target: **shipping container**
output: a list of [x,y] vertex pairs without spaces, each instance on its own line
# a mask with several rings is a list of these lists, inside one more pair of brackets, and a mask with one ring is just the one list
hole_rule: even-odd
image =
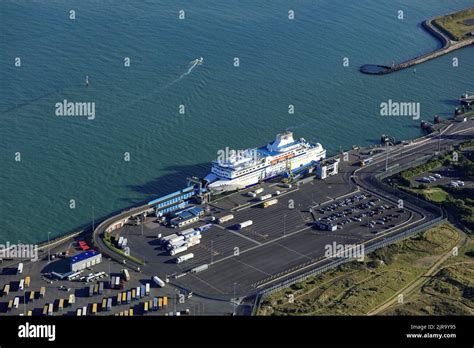
[[29,301],[33,301],[35,297],[35,291],[30,291],[29,297]]
[[97,312],[97,303],[93,303],[92,306],[92,313],[94,316]]
[[159,298],[155,297],[153,299],[153,311],[156,311],[158,308],[158,299]]
[[89,297],[92,297],[94,293],[94,285],[90,285],[89,287],[88,294]]
[[133,308],[130,308],[129,311],[129,316],[133,316],[134,314]]
[[122,295],[121,302],[125,303],[127,300],[127,292],[122,292]]
[[30,280],[31,280],[30,276],[26,276],[25,279],[25,287],[29,287],[30,285]]
[[112,303],[112,298],[108,298],[107,301],[107,311],[111,311]]
[[45,295],[46,289],[45,287],[41,287],[40,290],[40,298],[43,298]]
[[145,286],[145,293],[147,297],[150,293],[150,283],[146,283]]
[[104,282],[100,282],[99,285],[99,292],[98,290],[99,295],[102,295],[103,293],[104,286]]
[[58,310],[63,310],[64,306],[64,299],[60,298],[62,299],[59,299],[58,308]]
[[272,205],[274,205],[278,203],[278,200],[276,199],[272,199],[268,201],[267,201],[262,204],[263,208],[266,208]]
[[112,276],[110,282],[109,287],[111,288],[109,289],[114,289],[115,287],[115,281],[116,277],[114,276]]
[[[121,277],[116,277],[115,280],[115,288],[120,288],[120,284],[122,284],[123,284],[123,281],[119,278]],[[123,285],[122,285],[122,289],[123,289]]]
[[70,294],[69,297],[68,301],[68,305],[74,304],[75,302],[75,296],[74,294]]
[[131,302],[131,294],[132,296],[131,291],[128,291],[127,294],[127,304],[130,304]]
[[141,288],[139,285],[137,288],[136,286],[136,297],[137,299],[140,298]]
[[19,263],[17,270],[17,274],[22,274],[23,270],[23,263]]
[[28,310],[27,315],[28,316],[32,316],[33,314],[32,310]]
[[88,305],[82,307],[82,315],[85,316],[87,315],[87,306]]
[[234,215],[230,214],[225,216],[224,216],[218,219],[218,223],[221,224],[231,220],[234,219]]
[[120,292],[118,295],[117,293],[116,304],[118,305],[122,304],[121,303],[122,294]]
[[45,304],[43,308],[43,310],[42,314],[46,316],[48,313],[48,308],[49,308],[48,304]]
[[241,230],[242,229],[252,225],[253,223],[253,221],[252,220],[248,220],[246,221],[241,223],[237,225],[237,229]]
[[151,298],[148,302],[148,306],[150,311],[152,310],[153,306],[153,301]]
[[159,277],[155,276],[154,275],[152,279],[159,287],[163,287],[165,286],[165,282],[160,279]]
[[131,296],[133,300],[136,299],[136,289],[135,288],[131,290]]
[[124,311],[124,315],[123,313],[124,316],[129,316],[129,311],[128,310]]
[[144,302],[143,305],[143,312],[146,313],[148,312],[148,302]]
[[189,253],[179,257],[176,259],[176,263],[179,263],[177,264],[184,262],[193,258],[194,256],[194,254],[193,253]]
[[99,286],[100,285],[96,284],[95,283],[93,291],[96,296],[98,294]]
[[145,285],[141,285],[140,292],[140,297],[144,298],[143,297],[145,296],[145,292],[146,290]]
[[164,307],[166,308],[168,304],[168,298],[169,297],[165,296],[163,298],[163,307]]
[[163,306],[163,298],[160,297],[158,300],[158,307],[160,310]]
[[107,298],[104,298],[102,301],[101,307],[101,311],[105,311],[107,306]]
[[124,280],[127,281],[131,280],[130,279],[130,277],[129,273],[127,269],[123,269],[122,271]]
[[82,314],[82,309],[80,308],[79,307],[76,311],[76,316],[81,316]]
[[9,284],[5,284],[3,290],[3,296],[7,296],[9,294],[10,290],[10,286]]
[[51,316],[53,315],[54,308],[53,303],[50,303],[48,307],[48,315]]

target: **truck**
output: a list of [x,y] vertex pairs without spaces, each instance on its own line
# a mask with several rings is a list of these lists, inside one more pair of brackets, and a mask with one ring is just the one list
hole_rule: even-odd
[[118,293],[116,299],[116,305],[120,305],[121,304],[122,294],[120,293]]
[[271,194],[267,194],[265,195],[264,195],[259,198],[261,202],[262,201],[263,201],[271,198],[272,196]]
[[131,296],[132,300],[136,299],[137,295],[136,292],[136,288],[133,288],[131,291]]
[[259,188],[255,190],[254,189],[254,193],[257,195],[263,192],[264,190],[264,188]]
[[14,299],[13,307],[16,309],[18,308],[20,300],[19,296],[16,296]]
[[146,283],[145,286],[145,293],[147,297],[150,293],[150,283]]
[[182,246],[175,249],[173,249],[170,251],[170,255],[175,255],[182,252],[186,251],[189,248],[185,245]]
[[23,270],[23,263],[19,263],[18,266],[17,270],[17,274],[22,274]]
[[193,230],[193,231],[186,232],[185,234],[183,233],[182,235],[186,240],[194,237],[202,235],[201,234],[201,232],[197,230]]
[[48,313],[48,306],[49,308],[48,304],[45,304],[43,308],[43,310],[42,314],[46,316]]
[[129,304],[131,303],[131,295],[132,295],[131,291],[127,291],[127,298],[126,303]]
[[26,276],[25,279],[25,287],[29,287],[30,285],[30,280],[31,280],[30,276]]
[[165,296],[163,298],[163,307],[165,307],[165,309],[168,305],[168,298],[169,297]]
[[64,306],[64,299],[60,298],[62,299],[59,299],[58,308],[58,310],[63,310]]
[[3,296],[7,296],[9,294],[10,290],[10,286],[9,284],[5,284],[3,290]]
[[98,294],[99,290],[99,285],[97,284],[95,284],[94,289],[94,294]]
[[130,275],[127,269],[124,269],[122,270],[123,278],[125,281],[129,281],[130,279]]
[[184,262],[193,258],[194,256],[194,254],[192,253],[188,253],[190,254],[186,254],[177,258],[176,259],[176,263],[178,264]]
[[40,298],[43,298],[45,295],[46,289],[44,286],[40,288]]
[[278,203],[278,199],[272,199],[268,201],[262,203],[263,208],[266,208],[272,205],[274,205]]
[[143,297],[145,296],[145,292],[146,290],[145,285],[141,285],[140,292],[140,297],[144,298]]
[[163,306],[163,298],[159,297],[161,298],[158,298],[158,309],[161,309]]
[[148,311],[148,302],[144,302],[143,305],[143,313],[147,313]]
[[123,243],[124,238],[125,237],[121,236],[120,237],[117,244],[119,248],[121,248]]
[[141,288],[142,287],[138,286],[136,288],[136,298],[138,299],[140,298]]
[[70,294],[69,297],[68,301],[68,305],[74,304],[75,302],[75,296],[74,294]]
[[112,303],[112,298],[108,298],[107,301],[107,307],[106,305],[107,311],[111,311]]
[[234,215],[230,214],[219,218],[217,221],[219,224],[222,224],[231,220],[234,219]]
[[153,311],[156,311],[158,308],[158,299],[159,298],[155,297],[153,299]]
[[94,294],[94,285],[89,285],[88,294],[89,297],[92,297]]
[[157,276],[153,276],[152,280],[160,287],[164,287],[165,286],[165,282],[162,280]]
[[181,235],[170,239],[170,240],[167,241],[168,244],[176,244],[182,241],[184,241],[185,237],[182,235]]
[[82,314],[82,309],[81,308],[77,308],[76,312],[76,316],[81,316]]
[[48,308],[48,316],[52,316],[53,314],[54,306],[53,308],[53,303],[49,303]]
[[[115,280],[114,288],[115,286],[115,288],[119,288],[120,289],[121,280],[120,277],[116,277]],[[122,288],[123,290],[123,285]]]
[[258,195],[254,193],[256,192],[248,192],[248,194],[247,195],[252,198],[254,198]]
[[92,313],[94,316],[97,312],[97,303],[93,303],[92,306]]
[[114,289],[115,287],[115,281],[116,277],[114,276],[112,276],[110,282],[110,289]]
[[101,311],[106,311],[107,303],[107,298],[103,298],[101,307]]
[[188,247],[186,248],[189,248],[198,244],[200,244],[200,239],[198,238],[191,240],[187,242],[186,246]]
[[35,291],[30,291],[29,298],[29,302],[33,301],[35,297]]
[[362,159],[359,163],[359,166],[363,167],[371,163],[373,159],[371,158],[367,158],[363,160]]
[[103,294],[104,284],[105,283],[101,281],[99,284],[99,287],[98,294],[101,295]]
[[237,229],[240,230],[247,227],[251,226],[253,223],[253,221],[252,220],[248,220],[243,222],[237,225]]
[[88,305],[82,307],[82,315],[85,316],[87,315],[87,306]]
[[124,303],[124,305],[127,301],[127,292],[125,291],[121,293],[121,303]]
[[178,237],[178,235],[176,234],[172,234],[168,236],[166,236],[161,238],[160,240],[162,244],[165,244],[170,240],[176,237]]

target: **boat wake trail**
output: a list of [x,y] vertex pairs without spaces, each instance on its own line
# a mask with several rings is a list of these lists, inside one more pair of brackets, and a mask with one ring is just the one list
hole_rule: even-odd
[[118,109],[112,110],[115,112],[120,111],[131,106],[136,104],[139,102],[149,98],[157,93],[161,92],[167,89],[184,78],[185,77],[190,74],[195,67],[203,64],[203,59],[202,57],[192,61],[189,63],[190,65],[187,71],[179,76],[178,78],[171,82],[145,95],[141,96],[134,100],[124,105]]
[[190,74],[194,68],[198,65],[201,65],[203,61],[201,57],[200,59],[196,59],[190,62],[190,66],[186,72],[182,74],[176,79],[164,87],[165,88],[169,87],[173,85],[181,80],[186,76]]

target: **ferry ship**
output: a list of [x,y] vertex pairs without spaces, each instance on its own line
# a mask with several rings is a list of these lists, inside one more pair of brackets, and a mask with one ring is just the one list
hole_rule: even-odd
[[288,131],[283,133],[277,134],[275,141],[263,147],[235,152],[232,152],[230,156],[218,156],[223,157],[213,161],[211,172],[203,179],[208,183],[207,188],[214,192],[221,192],[239,190],[254,185],[258,183],[295,170],[300,170],[304,167],[313,165],[326,158],[326,150],[318,143],[311,143],[302,138],[294,140],[292,132]]

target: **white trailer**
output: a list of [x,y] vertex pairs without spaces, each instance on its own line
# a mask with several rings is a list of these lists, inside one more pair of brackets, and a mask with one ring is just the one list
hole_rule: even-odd
[[271,198],[273,196],[270,194],[266,194],[268,195],[264,195],[260,197],[260,201],[263,201]]
[[164,287],[165,286],[165,282],[162,280],[157,276],[153,276],[152,280],[160,287]]
[[257,189],[253,192],[257,195],[263,192],[264,190],[264,188],[259,188]]
[[179,243],[179,242],[184,240],[185,238],[182,234],[181,236],[177,236],[170,239],[168,241],[169,244],[175,244]]
[[23,263],[19,263],[17,270],[17,274],[22,274],[23,270]]
[[145,286],[145,293],[147,297],[150,293],[150,283],[146,283]]
[[19,283],[19,290],[24,290],[24,282],[25,284],[24,279],[21,279]]
[[218,219],[218,223],[221,224],[231,220],[234,219],[234,215],[230,214],[225,216],[224,216]]
[[247,220],[247,221],[240,223],[237,225],[237,229],[241,230],[242,229],[250,226],[254,223],[253,222],[252,220]]
[[194,256],[194,254],[193,253],[189,253],[179,257],[176,259],[176,263],[179,263],[177,264],[184,262],[193,258]]
[[19,306],[19,303],[20,299],[17,295],[17,297],[15,297],[13,304],[13,306],[16,310]]
[[161,238],[160,241],[164,244],[168,242],[170,240],[176,237],[178,237],[178,235],[176,234],[172,234],[168,236],[166,236]]
[[170,255],[175,255],[182,252],[186,251],[188,248],[187,244],[182,246],[175,249],[173,249],[170,251]]

